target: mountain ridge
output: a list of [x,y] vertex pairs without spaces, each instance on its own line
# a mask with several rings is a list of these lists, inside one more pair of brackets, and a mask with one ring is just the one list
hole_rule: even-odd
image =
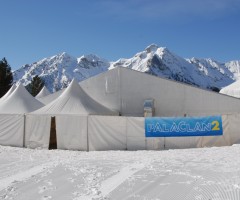
[[202,88],[214,90],[219,89],[228,85],[239,79],[240,61],[237,60],[224,63],[219,62],[210,58],[206,59],[193,58],[187,59],[183,58],[172,52],[166,47],[159,47],[155,44],[151,44],[142,51],[137,53],[132,58],[121,58],[116,61],[112,61],[110,62],[105,59],[93,54],[85,55],[78,58],[72,56],[65,52],[40,60],[31,64],[24,65],[17,70],[13,71],[14,82],[20,82],[27,86],[35,75],[39,76],[43,79],[48,90],[54,92],[66,87],[74,77],[79,82],[102,72],[118,67],[125,67],[142,72],[182,82]]

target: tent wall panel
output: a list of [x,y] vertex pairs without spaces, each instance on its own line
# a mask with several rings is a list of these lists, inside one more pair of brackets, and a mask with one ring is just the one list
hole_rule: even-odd
[[240,144],[240,130],[239,126],[240,122],[240,116],[239,114],[235,114],[233,115],[226,115],[228,123],[228,127],[227,127],[228,129],[226,130],[227,132],[230,136],[230,140],[231,144]]
[[[57,143],[59,149],[85,150],[156,150],[178,148],[210,147],[215,146],[225,146],[240,143],[240,131],[239,127],[240,119],[240,114],[235,114],[231,115],[222,115],[223,129],[223,136],[189,137],[181,137],[165,138],[161,137],[157,138],[146,138],[145,133],[144,122],[145,118],[141,117],[129,117],[107,116],[90,116],[68,115],[56,115]],[[49,144],[51,115],[35,115],[27,114],[24,120],[24,115],[5,115],[0,115],[0,144],[3,145],[17,146],[22,147],[24,138],[24,122],[25,120],[25,146],[32,148],[48,148]]]
[[[143,108],[144,100],[149,99],[154,99],[155,105],[155,112],[157,116],[166,116],[170,115],[175,116],[181,115],[182,111],[184,98],[183,93],[184,95],[184,89],[183,85],[179,85],[179,87],[172,87],[171,84],[165,84],[165,80],[151,76],[131,70],[127,70],[121,69],[121,99],[122,103],[121,112],[124,115],[139,116],[143,116]],[[178,103],[176,103],[176,96],[178,99]]]
[[184,114],[193,115],[210,115],[217,114],[219,115],[224,114],[235,113],[240,111],[240,103],[239,99],[234,98],[214,92],[209,91],[200,89],[195,87],[177,82],[164,79],[156,77],[132,70],[121,68],[121,93],[121,100],[125,106],[123,106],[121,111],[123,115],[143,116],[143,103],[145,99],[151,98],[155,100],[155,110],[156,116],[183,116]]
[[201,147],[205,147],[220,146],[225,146],[232,145],[231,140],[231,132],[229,132],[229,126],[228,117],[227,115],[223,115],[222,117],[223,135],[221,136],[206,136],[201,138]]
[[146,150],[163,150],[164,148],[164,138],[162,137],[158,137],[154,138],[147,138],[147,141],[146,148],[147,146]]
[[240,112],[240,100],[224,95],[218,93],[200,89],[189,85],[156,77],[140,72],[124,68],[117,68],[83,81],[80,84],[88,93],[91,96],[99,102],[103,102],[105,106],[120,111],[123,116],[143,116],[143,106],[144,100],[151,98],[155,100],[155,110],[156,116],[184,116],[184,114],[191,116],[219,115],[223,114],[238,113]]
[[146,150],[147,145],[147,141],[145,137],[127,137],[127,150]]
[[193,136],[195,137],[166,137],[165,140],[165,149],[173,149],[190,148],[194,148],[201,147],[201,137],[197,137]]
[[145,150],[146,148],[146,141],[144,123],[144,118],[131,117],[127,117],[127,150]]
[[0,145],[4,145],[18,147],[23,147],[24,135],[24,115],[5,114],[1,114],[0,117]]
[[49,146],[50,132],[51,120],[51,116],[43,115],[26,115],[26,119],[25,136],[25,146],[29,148],[48,148]]
[[121,107],[120,92],[120,71],[121,70],[117,69],[116,70],[112,70],[105,72],[93,77],[91,77],[85,80],[80,82],[80,86],[85,90],[85,92],[95,100],[108,108],[120,111]]
[[130,150],[159,150],[164,149],[164,138],[146,138],[145,135],[145,118],[141,117],[127,117],[127,149]]
[[56,122],[57,142],[57,148],[60,149],[79,150],[86,151],[87,149],[87,125],[88,121],[87,116],[66,115],[57,115],[56,118]]
[[99,150],[99,151],[104,150],[125,150],[127,149],[126,128],[127,119],[124,117],[99,116],[98,116],[89,116],[88,119],[88,131],[89,145],[89,149],[90,151]]

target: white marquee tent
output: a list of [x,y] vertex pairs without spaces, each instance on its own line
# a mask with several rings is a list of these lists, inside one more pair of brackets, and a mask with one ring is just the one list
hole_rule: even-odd
[[[88,94],[98,101],[101,101],[106,106],[120,111],[121,115],[127,117],[109,117],[109,118],[98,116],[90,116],[88,120],[89,150],[127,149],[153,149],[176,148],[188,148],[210,146],[215,146],[230,145],[236,143],[240,143],[240,133],[237,126],[240,122],[240,100],[232,97],[194,87],[189,85],[139,72],[126,68],[116,68],[83,81],[79,83],[88,93]],[[144,112],[144,101],[150,99],[154,99],[155,116],[163,117],[186,116],[198,116],[221,115],[223,120],[224,136],[200,137],[189,137],[157,138],[146,138],[144,134],[144,120],[143,116]],[[118,134],[117,139],[113,140],[114,137],[113,132]],[[111,142],[108,138],[112,138]]]
[[44,96],[40,98],[38,98],[39,101],[46,105],[50,103],[59,97],[65,90],[65,88],[63,89],[58,91],[50,94],[46,96]]
[[8,91],[2,98],[1,96],[0,102],[1,102],[7,98],[9,96],[10,96],[11,93],[15,90],[17,86],[14,84],[12,86]]
[[66,90],[55,100],[40,109],[28,114],[26,118],[26,146],[31,147],[39,147],[48,148],[50,135],[51,117],[54,116],[56,117],[56,122],[57,144],[58,148],[63,149],[70,149],[87,150],[87,115],[118,115],[118,112],[109,109],[97,102],[89,96],[86,93],[79,85],[76,80],[73,80]]
[[3,114],[7,114],[5,113],[12,114],[21,114],[31,112],[40,108],[44,105],[43,104],[34,98],[25,88],[22,84],[21,84],[17,86],[17,87],[11,94],[0,103],[0,113]]
[[35,98],[38,99],[42,98],[49,95],[50,94],[51,94],[48,89],[44,86],[41,90],[36,96]]
[[240,98],[240,80],[237,81],[225,87],[220,90],[220,93],[224,94],[238,98]]
[[[24,146],[34,148],[38,147],[45,148],[49,147],[51,132],[51,122],[55,120],[56,124],[57,148],[62,149],[87,150],[127,150],[178,148],[188,148],[210,146],[216,146],[231,145],[236,143],[240,143],[240,133],[238,127],[240,120],[240,100],[232,97],[204,90],[184,84],[123,68],[116,68],[81,82],[80,86],[74,79],[67,89],[61,92],[58,98],[47,105],[33,112],[26,114],[26,118],[22,117],[19,121],[19,126],[14,130],[19,131],[18,127],[22,126],[20,134],[25,133]],[[194,137],[150,138],[145,138],[145,132],[143,112],[143,104],[146,99],[154,99],[156,116],[188,116],[199,116],[222,115],[224,135],[220,136]],[[21,146],[23,142],[16,144],[17,138],[20,142],[23,138],[14,136],[15,140],[10,144],[14,146]],[[3,126],[13,119],[16,114],[6,118],[2,124]],[[0,136],[0,143],[2,138],[12,137],[6,132]],[[116,110],[120,112],[122,116],[117,116]],[[7,124],[3,130],[7,130],[9,126]],[[16,91],[5,100],[10,98]]]
[[115,115],[119,113],[112,110],[111,110],[97,102],[93,99],[83,90],[75,79],[74,78],[66,90],[56,99],[49,104],[45,106],[40,109],[33,112],[32,114],[72,114],[91,115]]
[[[38,109],[44,105],[38,101],[33,97],[32,97],[22,84],[21,84],[16,87],[16,89],[2,101],[0,103],[0,144],[3,145],[18,146],[22,147],[23,146],[24,134],[24,124],[25,118],[24,114],[35,110]],[[11,87],[10,91],[14,90]]]
[[[56,116],[56,122],[57,142],[58,148],[65,149],[94,150],[157,149],[171,148],[198,147],[214,145],[229,145],[235,142],[240,142],[236,126],[231,122],[234,117],[238,119],[237,115],[233,116],[227,115],[223,117],[224,130],[226,135],[218,137],[158,138],[146,138],[144,134],[143,104],[146,99],[154,99],[155,105],[156,116],[184,116],[185,113],[189,116],[201,116],[231,114],[236,114],[240,112],[240,103],[239,99],[234,98],[194,87],[188,85],[138,72],[124,68],[117,68],[88,79],[80,83],[81,88],[75,81],[59,96],[59,98],[46,106],[30,114],[27,120],[26,133],[33,133],[36,126],[28,127],[33,124],[33,120],[37,121],[39,127],[43,127],[41,123],[49,124],[44,132],[48,134],[39,138],[40,134],[27,136],[29,142],[26,144],[33,147],[42,147],[47,148],[49,144],[50,114]],[[121,112],[122,117],[116,116],[100,116],[104,114],[109,115],[109,113],[101,112],[102,114],[95,116],[100,112],[88,112],[93,109],[88,109],[88,102],[100,102],[107,107]],[[99,107],[96,103],[92,103],[94,109]],[[44,117],[44,113],[48,113],[49,120]],[[78,107],[77,99],[82,99]],[[91,101],[84,101],[91,98]],[[85,94],[81,96],[75,94]]]
[[100,74],[80,82],[81,87],[93,98],[107,107],[112,109],[119,110],[122,116],[128,116],[143,117],[143,109],[144,101],[148,99],[153,99],[155,107],[155,116],[201,116],[240,113],[240,101],[239,99],[224,95],[214,92],[201,89],[187,84],[181,83],[167,79],[161,78],[144,73],[133,70],[127,68],[119,67]]

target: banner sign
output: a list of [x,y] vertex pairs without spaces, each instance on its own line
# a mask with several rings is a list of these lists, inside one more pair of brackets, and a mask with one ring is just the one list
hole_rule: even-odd
[[149,118],[145,118],[145,136],[148,137],[165,137],[198,136],[213,136],[222,135],[223,133],[222,124],[222,120],[221,116],[211,116],[207,117],[180,117],[174,118],[166,117],[162,118],[158,117]]

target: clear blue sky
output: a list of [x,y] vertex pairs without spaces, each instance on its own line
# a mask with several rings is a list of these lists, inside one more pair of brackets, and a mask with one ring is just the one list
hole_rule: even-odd
[[192,57],[205,58],[212,58],[223,62],[233,60],[240,60],[240,0],[0,0],[0,23],[1,27],[0,32],[0,59],[6,57],[12,68],[16,69],[25,64],[29,64],[33,62],[62,52],[66,52],[73,56],[78,57],[84,54],[88,54],[93,53],[110,61],[114,61],[120,58],[127,58],[131,57],[136,53],[143,50],[152,43],[166,47],[171,51],[182,57],[188,58]]

